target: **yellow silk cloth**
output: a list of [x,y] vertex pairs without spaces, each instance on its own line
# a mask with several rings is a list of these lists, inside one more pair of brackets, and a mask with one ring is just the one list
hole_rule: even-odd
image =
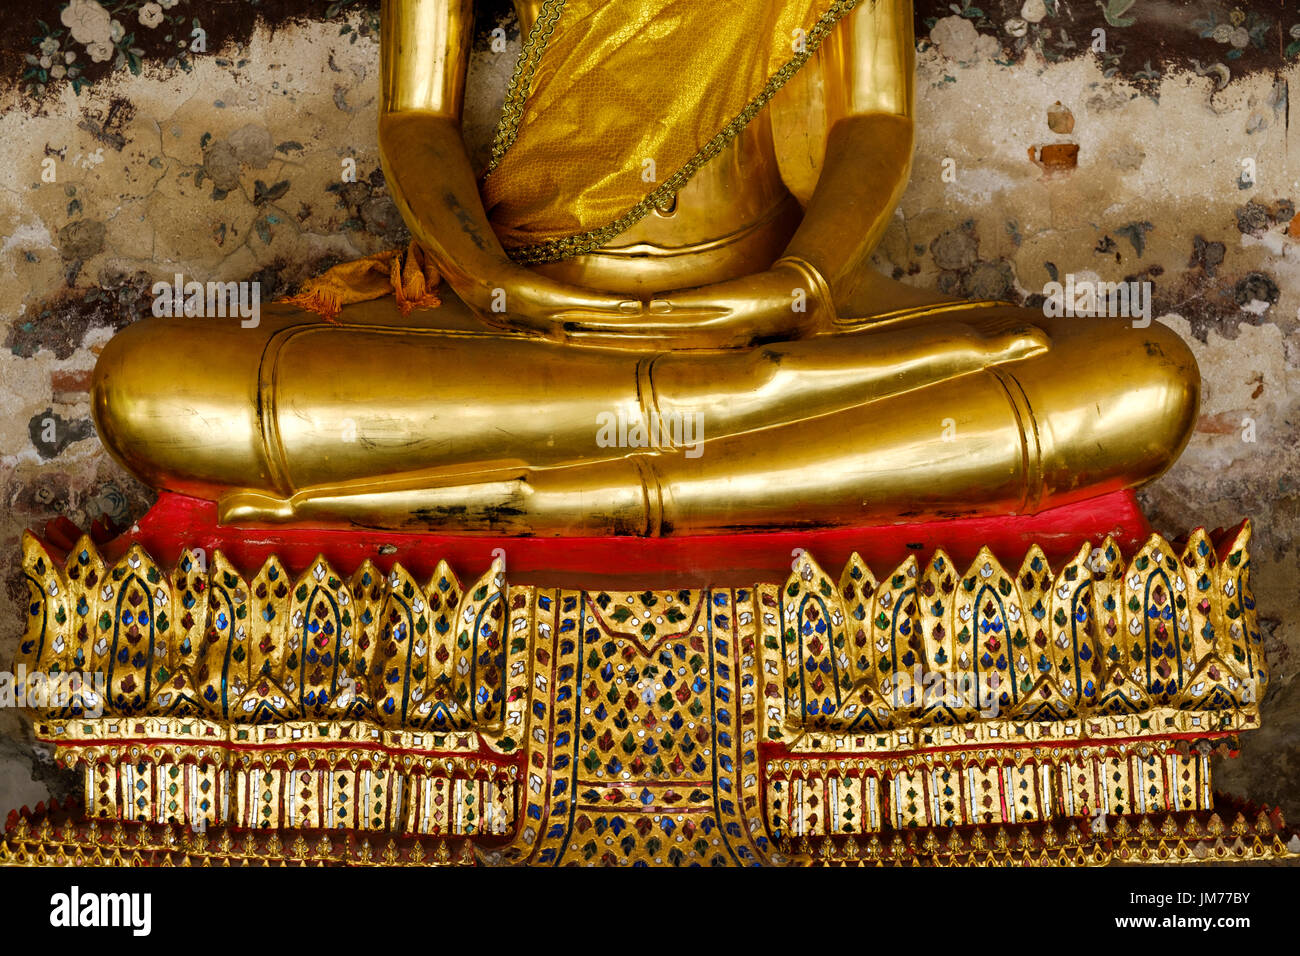
[[430,308],[439,306],[442,302],[435,292],[442,278],[421,246],[413,239],[406,250],[390,250],[335,266],[319,277],[305,281],[297,295],[284,299],[287,303],[330,319],[337,317],[343,306],[395,294],[401,315],[405,315],[415,308]]
[[[799,68],[829,29],[858,2],[850,0],[563,0],[552,35],[540,42],[537,29],[525,44],[524,61],[536,56],[535,72],[527,89],[510,89],[492,168],[481,185],[484,202],[496,234],[513,257],[524,262],[549,261],[584,252],[611,239],[649,211],[648,196],[657,189],[666,201],[702,162],[727,143],[786,79],[777,74]],[[511,102],[525,94],[514,140],[510,142]]]

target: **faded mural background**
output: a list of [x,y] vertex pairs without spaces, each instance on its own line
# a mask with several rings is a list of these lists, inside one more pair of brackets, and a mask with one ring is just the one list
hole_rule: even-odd
[[[1181,463],[1141,495],[1157,531],[1170,534],[1255,521],[1255,591],[1274,678],[1263,704],[1265,729],[1243,736],[1241,759],[1220,760],[1218,787],[1300,815],[1300,608],[1296,597],[1300,517],[1300,157],[1290,158],[1289,80],[1300,79],[1300,8],[1280,0],[964,0],[964,4],[917,0],[919,135],[913,182],[875,265],[919,286],[1027,302],[1058,274],[1154,282],[1155,314],[1192,344],[1205,380],[1202,418]],[[108,459],[93,432],[87,390],[96,354],[115,331],[149,310],[151,283],[179,272],[196,279],[259,280],[266,299],[337,262],[397,245],[407,236],[380,172],[376,143],[378,0],[6,0],[0,43],[0,571],[0,663],[13,660],[27,594],[17,568],[20,533],[62,515],[84,529],[98,519],[126,526],[149,507],[151,494]],[[470,85],[466,136],[482,157],[519,47],[518,25],[504,0],[483,4]],[[26,718],[0,709],[0,812],[70,791],[77,782],[34,747]],[[345,157],[356,159],[358,182],[339,181]],[[491,30],[504,28],[506,49],[493,52]]]

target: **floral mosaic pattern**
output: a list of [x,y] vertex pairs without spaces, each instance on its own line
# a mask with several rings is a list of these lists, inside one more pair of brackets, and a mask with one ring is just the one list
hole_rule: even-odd
[[[1187,5],[1183,30],[1168,30],[1165,20],[1156,21],[1145,0],[916,0],[916,32],[921,47],[936,47],[960,62],[989,59],[1011,65],[1032,51],[1049,62],[1089,55],[1098,57],[1107,73],[1153,82],[1172,69],[1190,69],[1203,74],[1276,66],[1279,60],[1300,57],[1300,15],[1281,13],[1272,4],[1205,0]],[[191,0],[61,0],[56,17],[20,16],[7,27],[0,25],[0,45],[19,50],[25,92],[40,97],[52,85],[68,82],[76,90],[121,70],[138,74],[150,63],[169,69],[191,69],[193,56],[217,52],[225,40],[244,35],[258,18],[272,26],[297,18],[340,21],[339,34],[350,42],[378,36],[378,0],[215,0],[197,7]],[[508,0],[481,3],[479,30],[508,14]]]
[[922,46],[932,46],[961,64],[987,59],[1010,65],[1032,51],[1049,62],[1089,55],[1097,56],[1107,76],[1120,74],[1150,85],[1171,71],[1186,70],[1223,77],[1222,86],[1237,70],[1277,66],[1281,49],[1288,60],[1300,54],[1300,24],[1294,14],[1279,17],[1276,7],[1259,3],[1226,3],[1215,0],[1188,4],[1186,12],[1178,14],[1184,29],[1169,29],[1168,15],[1159,18],[1146,0],[1096,0],[1092,3],[1063,0],[966,0],[957,2],[918,1],[916,30]]
[[339,34],[354,43],[361,38],[377,38],[379,26],[379,0],[208,0],[202,4],[189,0],[58,0],[54,14],[39,12],[17,17],[7,28],[0,24],[0,47],[19,51],[22,90],[33,99],[66,83],[78,94],[89,85],[124,71],[138,75],[151,65],[166,70],[192,70],[195,56],[219,55],[230,43],[244,41],[257,21],[274,27],[294,19],[339,20]]
[[160,59],[165,67],[190,70],[190,54],[207,52],[206,35],[198,16],[190,16],[181,0],[123,0],[105,5],[96,0],[70,0],[60,11],[57,24],[35,21],[40,33],[32,38],[38,49],[23,56],[27,67],[23,75],[30,93],[41,95],[51,83],[67,80],[78,93],[88,81],[87,66],[105,63],[110,71],[127,70],[135,74],[141,73],[146,52],[142,45],[148,40],[154,49],[170,49],[170,55]]

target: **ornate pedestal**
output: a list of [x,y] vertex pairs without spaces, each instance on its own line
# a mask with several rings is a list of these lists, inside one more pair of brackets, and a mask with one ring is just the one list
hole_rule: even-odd
[[[782,576],[741,585],[613,587],[598,582],[634,568],[574,568],[589,559],[552,542],[556,584],[512,580],[509,541],[483,573],[465,581],[420,538],[317,534],[322,555],[303,561],[301,544],[286,537],[184,527],[185,502],[164,502],[145,526],[101,548],[85,535],[64,550],[27,536],[23,560],[32,596],[19,664],[29,672],[103,672],[106,700],[46,706],[35,733],[84,776],[84,816],[100,821],[91,832],[75,810],[13,820],[0,857],[9,862],[126,862],[219,865],[234,862],[729,865],[771,863],[1099,864],[1111,861],[1184,862],[1287,856],[1290,836],[1279,816],[1214,798],[1209,755],[1259,723],[1258,702],[1268,678],[1249,583],[1249,526],[1171,544],[1129,519],[1096,541],[1049,523],[1002,530],[1043,539],[1014,554],[973,545],[970,525],[946,523],[953,545],[883,562],[853,554],[831,574],[816,562],[817,535]],[[915,529],[901,528],[877,553],[908,552]],[[375,554],[343,565],[353,547]]]

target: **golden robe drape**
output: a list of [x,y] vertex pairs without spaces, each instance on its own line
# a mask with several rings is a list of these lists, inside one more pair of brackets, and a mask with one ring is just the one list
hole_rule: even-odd
[[527,263],[551,261],[586,252],[608,241],[646,214],[655,202],[667,203],[698,168],[719,152],[811,56],[827,34],[859,0],[553,0],[545,5],[527,40],[507,98],[490,168],[482,183],[483,200],[496,234],[515,260]]

